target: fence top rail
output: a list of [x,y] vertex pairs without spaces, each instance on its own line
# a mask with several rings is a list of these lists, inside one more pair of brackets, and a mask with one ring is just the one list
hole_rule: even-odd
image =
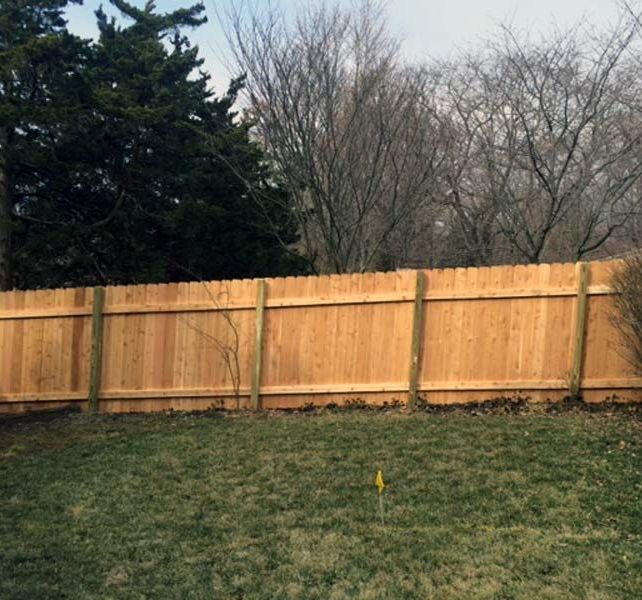
[[[554,288],[504,288],[469,291],[428,291],[423,296],[423,302],[462,300],[522,299],[552,297],[572,297],[577,295],[577,287],[566,287]],[[409,291],[384,294],[360,294],[341,296],[320,296],[281,298],[266,301],[265,307],[269,309],[290,308],[300,308],[317,306],[399,303],[415,301],[414,294]],[[236,302],[228,304],[204,303],[187,303],[178,301],[174,303],[150,304],[118,304],[106,305],[103,310],[104,315],[152,314],[157,313],[212,312],[250,310],[255,308],[255,302]],[[8,311],[0,311],[0,320],[81,317],[88,317],[92,315],[92,307],[66,307],[43,309],[15,309]],[[595,285],[588,288],[587,295],[609,295],[613,293],[612,289],[604,285]]]

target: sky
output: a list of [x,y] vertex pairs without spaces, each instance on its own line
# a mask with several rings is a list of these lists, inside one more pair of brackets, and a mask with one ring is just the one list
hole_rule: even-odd
[[[444,58],[458,49],[478,45],[502,23],[510,22],[520,29],[544,33],[556,23],[564,28],[580,22],[603,26],[617,19],[617,0],[388,0],[387,9],[391,30],[403,40],[403,51],[409,59]],[[227,1],[204,0],[209,22],[190,34],[189,38],[199,45],[207,69],[212,75],[214,87],[219,93],[224,92],[231,75],[225,66],[226,45],[224,36],[219,24],[215,7],[225,8]],[[85,0],[82,6],[73,5],[67,12],[69,27],[73,32],[84,37],[95,37],[97,33],[94,12],[102,3],[98,0]],[[163,12],[195,3],[188,0],[157,0],[157,8]],[[293,12],[307,0],[273,0],[287,12]],[[108,0],[103,0],[105,11],[111,13]],[[145,0],[129,0],[134,4],[142,6]]]

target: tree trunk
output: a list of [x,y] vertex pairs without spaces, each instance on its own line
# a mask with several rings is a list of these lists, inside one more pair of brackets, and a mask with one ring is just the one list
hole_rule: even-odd
[[0,131],[0,291],[8,290],[12,288],[12,230],[13,212],[12,191],[11,187],[9,165],[7,157],[7,152],[9,139],[8,132],[3,127]]

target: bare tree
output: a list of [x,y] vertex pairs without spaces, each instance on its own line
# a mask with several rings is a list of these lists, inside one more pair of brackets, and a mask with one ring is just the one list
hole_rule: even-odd
[[481,151],[484,145],[492,145],[499,134],[497,129],[501,121],[494,116],[502,104],[493,96],[494,90],[480,74],[481,66],[476,57],[463,55],[458,61],[441,62],[434,65],[432,70],[436,85],[434,100],[442,127],[442,133],[439,137],[446,157],[438,174],[436,190],[439,203],[447,210],[444,222],[448,230],[448,254],[441,257],[442,265],[482,265],[500,262],[500,229],[497,223],[498,213],[497,204],[494,199],[494,182],[501,172],[501,165],[495,161],[488,162],[489,155]]
[[642,121],[634,101],[638,96],[640,73],[627,54],[638,31],[636,22],[624,16],[618,25],[606,36],[591,35],[580,28],[559,32],[536,43],[508,28],[489,42],[487,51],[461,55],[459,59],[433,67],[438,80],[436,105],[446,133],[439,138],[448,157],[439,175],[439,199],[450,210],[449,228],[461,247],[459,261],[464,264],[487,264],[501,262],[539,262],[544,259],[578,260],[599,249],[639,212],[640,196],[636,185],[642,175],[642,155],[640,148]]
[[539,262],[545,254],[550,240],[557,228],[563,228],[567,235],[566,258],[578,260],[601,246],[629,218],[633,203],[629,192],[642,174],[642,156],[639,151],[640,131],[639,121],[623,100],[625,91],[631,80],[625,74],[625,54],[637,31],[636,25],[624,20],[609,35],[596,39],[589,39],[577,29],[555,35],[535,45],[507,28],[493,50],[493,67],[480,69],[480,75],[501,102],[497,104],[491,116],[499,121],[504,134],[481,145],[493,182],[492,194],[497,206],[498,223],[505,237],[527,262]]
[[237,69],[247,75],[246,89],[259,135],[278,166],[292,196],[304,249],[320,272],[345,272],[398,266],[397,248],[408,249],[414,240],[399,237],[392,243],[395,233],[410,222],[419,209],[430,204],[430,190],[441,156],[431,138],[435,117],[420,99],[426,86],[425,70],[408,68],[400,62],[398,42],[388,34],[380,7],[369,0],[346,9],[324,4],[302,10],[291,24],[282,13],[238,10],[228,15],[227,30]]

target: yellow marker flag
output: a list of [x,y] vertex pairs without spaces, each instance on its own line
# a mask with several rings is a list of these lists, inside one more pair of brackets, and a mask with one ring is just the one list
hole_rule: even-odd
[[382,470],[378,470],[375,479],[375,484],[379,490],[379,494],[383,494],[382,493],[385,487],[385,483],[384,483]]

